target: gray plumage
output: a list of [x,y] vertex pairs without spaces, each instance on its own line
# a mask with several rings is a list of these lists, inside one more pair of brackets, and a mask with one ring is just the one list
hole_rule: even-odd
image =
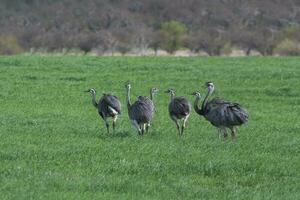
[[138,96],[138,100],[144,102],[151,111],[152,113],[152,116],[155,110],[155,106],[153,100],[154,102],[154,94],[155,94],[159,91],[156,87],[152,87],[150,90],[150,98],[146,96]]
[[214,126],[219,127],[226,126],[224,127],[238,126],[248,121],[248,114],[246,110],[237,103],[233,103],[219,99],[213,99],[210,101],[206,103],[204,114],[205,118],[211,122]]
[[[152,115],[152,119],[153,118],[153,117],[155,110],[154,99],[154,95],[159,91],[156,87],[152,87],[150,90],[150,98],[146,97],[140,96],[140,99],[144,101],[148,106],[148,107],[151,111]],[[146,133],[148,133],[150,125],[151,119],[146,125]]]
[[170,116],[175,116],[177,119],[181,119],[188,115],[189,115],[190,111],[190,104],[186,98],[182,97],[174,97],[170,103],[169,104],[169,112]]
[[[171,89],[167,90],[169,91],[165,91],[170,94],[171,98],[168,109],[169,109],[169,114],[171,118],[175,123],[179,133],[179,135],[183,135],[183,133],[185,126],[187,120],[190,114],[191,106],[187,99],[184,97],[175,97],[175,90]],[[179,119],[183,119],[183,123],[180,131],[180,126],[178,122]]]
[[150,110],[152,111],[150,112],[154,112],[154,104],[152,100],[145,96],[139,96],[137,99],[137,101],[143,102],[148,108]]
[[121,106],[120,102],[117,97],[109,93],[107,94],[103,94],[103,95],[99,101],[97,108],[98,108],[99,114],[103,117],[113,117],[116,115],[121,114]]
[[136,120],[138,124],[148,123],[152,118],[153,116],[153,112],[147,101],[144,101],[143,99],[139,99],[133,103],[129,108],[128,111],[129,111],[129,115],[130,119],[135,120]]
[[231,134],[234,139],[236,131],[235,127],[243,124],[248,121],[248,113],[245,108],[243,108],[240,104],[236,103],[229,102],[219,98],[215,98],[209,101],[208,98],[214,91],[214,86],[212,82],[207,82],[206,85],[208,92],[202,104],[201,109],[198,107],[198,103],[201,97],[199,92],[192,93],[197,97],[195,101],[194,106],[195,111],[200,115],[204,116],[204,118],[208,120],[211,124],[219,129],[219,137],[221,133],[225,138],[227,135],[226,127],[231,130]]
[[153,95],[159,90],[156,88],[151,88],[150,93],[150,100],[148,97],[144,96],[138,96],[137,101],[135,101],[132,105],[130,99],[130,95],[131,85],[127,83],[126,87],[127,91],[127,106],[129,118],[133,126],[137,129],[139,134],[144,134],[145,129],[147,133],[152,119],[153,118],[154,110]]
[[107,119],[108,118],[110,117],[113,118],[113,129],[115,132],[115,127],[117,118],[120,113],[121,115],[121,104],[117,97],[109,93],[107,94],[103,94],[98,103],[97,104],[96,97],[96,90],[92,88],[92,89],[87,90],[86,92],[90,92],[92,96],[92,101],[93,105],[98,109],[99,116],[100,115],[105,122],[105,123],[107,130],[108,134],[109,132],[109,125]]
[[127,102],[128,114],[131,121],[134,126],[138,131],[139,134],[144,134],[145,129],[147,133],[150,125],[150,123],[153,117],[154,111],[154,105],[152,99],[154,93],[153,92],[152,94],[150,90],[151,100],[147,97],[143,96],[139,96],[136,101],[132,104],[131,105],[130,96],[131,85],[127,84],[126,86],[127,90]]

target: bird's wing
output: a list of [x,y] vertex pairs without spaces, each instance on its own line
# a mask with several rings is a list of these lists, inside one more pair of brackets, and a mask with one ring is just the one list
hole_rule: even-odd
[[206,103],[205,110],[207,113],[210,110],[220,107],[228,106],[232,105],[232,103],[228,101],[224,100],[220,98],[215,98],[211,100]]
[[208,101],[206,108],[206,117],[213,125],[220,126],[227,126],[225,127],[231,126],[240,125],[248,121],[248,115],[247,111],[238,104],[237,103],[233,103],[226,101],[222,100],[222,101],[217,100],[213,100],[209,102]]
[[137,99],[139,101],[149,101],[147,100],[151,101],[150,100],[147,96],[138,96]]
[[115,110],[120,114],[121,112],[121,106],[120,102],[116,96],[109,94],[106,95],[102,97],[106,104]]
[[153,115],[153,111],[146,102],[142,101],[137,101],[131,106],[130,111],[130,113],[129,114],[131,119],[133,119],[137,120],[138,123],[146,123],[150,121],[152,119]]
[[218,98],[215,98],[209,101],[210,102],[216,104],[228,104],[229,103],[230,105],[231,102],[225,100],[217,97]]
[[145,96],[139,96],[138,99],[139,102],[145,106],[146,106],[150,109],[148,110],[154,111],[154,105],[152,101],[149,97]]
[[184,116],[189,114],[191,109],[191,106],[187,99],[183,97],[178,97],[174,98],[170,105],[171,106],[171,110],[176,113]]
[[240,123],[240,124],[244,123],[248,121],[249,115],[247,111],[247,110],[237,103],[233,103],[235,104],[229,106],[228,109],[230,109],[230,111],[234,114],[236,121]]

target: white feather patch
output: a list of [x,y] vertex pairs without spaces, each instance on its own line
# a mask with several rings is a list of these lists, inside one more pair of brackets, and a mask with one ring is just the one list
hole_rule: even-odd
[[108,109],[114,114],[117,115],[118,113],[115,109],[109,106],[108,105]]

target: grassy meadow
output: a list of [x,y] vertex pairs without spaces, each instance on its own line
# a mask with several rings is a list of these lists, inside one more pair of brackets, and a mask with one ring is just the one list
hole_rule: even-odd
[[[129,57],[47,56],[0,56],[0,199],[265,199],[300,199],[300,57],[247,57],[239,58],[217,57]],[[194,98],[190,93],[198,90],[204,95],[206,91],[203,85],[207,80],[215,83],[214,97],[218,96],[231,101],[237,102],[246,107],[250,115],[249,122],[238,129],[237,139],[234,141],[229,138],[225,140],[218,139],[216,129],[207,121],[193,111],[188,121],[184,138],[178,137],[175,125],[169,118],[167,110],[169,96],[162,91],[170,87],[175,88],[178,96],[185,96],[193,103]],[[139,95],[148,95],[150,86],[156,86],[161,90],[155,97],[156,111],[149,134],[139,137],[129,121],[125,101],[125,83],[128,79],[132,85],[132,101]],[[119,97],[122,104],[122,113],[117,123],[116,133],[107,134],[104,123],[91,103],[91,96],[83,91],[92,87],[96,88],[98,100],[103,92],[112,92]]]

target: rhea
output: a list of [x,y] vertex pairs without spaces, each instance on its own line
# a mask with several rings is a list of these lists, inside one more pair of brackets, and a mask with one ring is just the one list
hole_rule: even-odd
[[[173,89],[169,89],[165,92],[170,94],[170,101],[168,109],[169,109],[169,113],[170,117],[174,122],[176,125],[179,135],[179,136],[183,135],[184,130],[188,119],[190,114],[191,106],[188,100],[184,97],[175,97],[175,90]],[[181,127],[180,129],[180,127],[179,120],[183,120]]]
[[201,108],[198,106],[201,96],[199,92],[194,92],[193,94],[196,98],[194,104],[194,108],[196,112],[210,122],[213,126],[217,127],[219,136],[227,137],[227,132],[226,128],[230,128],[232,138],[236,138],[236,126],[240,126],[248,121],[248,113],[245,108],[243,108],[240,104],[227,101],[220,98],[215,98],[211,100],[208,100],[209,96],[211,96],[214,90],[214,84],[211,82],[206,82],[205,85],[207,89],[207,93],[202,103]]
[[129,83],[127,84],[126,85],[126,91],[127,93],[126,98],[128,113],[130,120],[132,124],[137,130],[139,135],[142,135],[146,132],[144,131],[148,132],[148,129],[150,125],[150,123],[153,117],[154,111],[153,97],[154,95],[158,90],[155,88],[150,90],[150,100],[148,97],[140,96],[139,96],[136,101],[132,104],[130,98],[131,85]]
[[98,112],[101,117],[104,121],[107,129],[107,133],[109,133],[109,127],[108,118],[112,118],[113,120],[112,124],[113,126],[113,131],[115,131],[116,123],[117,119],[119,114],[121,114],[121,104],[117,97],[109,93],[107,94],[104,93],[102,97],[100,99],[98,103],[97,104],[96,97],[96,90],[93,88],[86,91],[90,93],[92,97],[92,103],[98,110]]
[[[155,110],[154,100],[154,96],[159,90],[159,89],[155,87],[151,87],[153,88],[150,88],[150,99],[146,96],[139,96],[138,99],[139,101],[143,101],[150,109],[152,113],[152,117],[153,117]],[[145,132],[148,133],[149,129],[149,127],[152,125],[150,124],[151,120],[145,125],[146,127],[146,128]]]

